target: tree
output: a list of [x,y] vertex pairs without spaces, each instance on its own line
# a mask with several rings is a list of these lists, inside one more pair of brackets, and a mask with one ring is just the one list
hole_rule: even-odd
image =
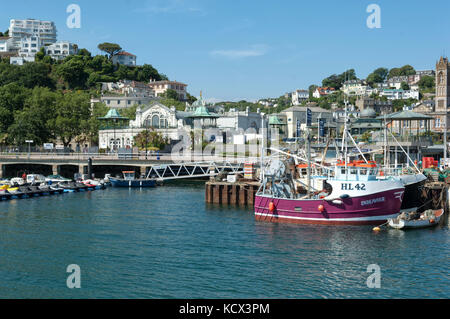
[[146,149],[153,147],[157,148],[161,150],[162,149],[168,144],[168,140],[164,137],[158,132],[153,129],[148,129],[141,132],[136,136],[134,138],[135,144],[141,149]]
[[369,85],[373,87],[375,83],[381,83],[385,81],[389,72],[390,71],[386,68],[378,68],[375,70],[370,74],[368,76],[366,80],[366,81]]
[[401,85],[401,89],[405,90],[409,90],[410,88],[410,87],[407,82],[402,82]]
[[313,98],[313,94],[318,87],[317,85],[310,85],[309,88],[309,99],[312,99]]
[[75,56],[68,60],[67,59],[61,64],[56,67],[56,74],[66,83],[66,87],[70,89],[82,89],[86,87],[86,82],[90,75],[85,71],[85,64],[83,59]]
[[91,115],[89,119],[85,122],[85,126],[83,130],[84,134],[89,141],[94,144],[98,145],[98,133],[101,126],[101,120],[98,119],[103,116],[110,110],[105,104],[101,103],[95,103],[91,111]]
[[0,132],[6,132],[9,126],[13,125],[14,119],[14,113],[17,111],[22,110],[26,99],[29,95],[31,91],[21,86],[16,83],[11,83],[0,87]]
[[416,73],[415,69],[410,65],[406,65],[400,68],[394,68],[389,71],[388,79],[389,78],[390,78],[398,76],[404,76],[415,75]]
[[91,57],[91,54],[87,49],[83,48],[79,50],[78,49],[77,55],[82,56]]
[[164,97],[169,98],[167,99],[180,100],[179,98],[179,94],[173,89],[167,89],[165,93],[164,92]]
[[32,91],[30,96],[26,99],[23,109],[15,112],[14,117],[14,122],[8,129],[8,142],[18,145],[22,145],[25,144],[25,140],[31,139],[37,145],[47,142],[50,139],[54,138],[49,125],[49,120],[55,115],[55,107],[58,95],[58,94],[47,88],[35,87]]
[[191,95],[188,93],[187,94],[187,101],[189,104],[193,104],[196,100],[197,102],[197,98],[196,97]]
[[322,86],[335,88],[336,90],[340,89],[345,81],[352,80],[357,80],[356,74],[354,69],[350,69],[346,71],[339,75],[334,74],[326,78],[322,81]]
[[113,56],[120,52],[122,49],[120,45],[114,43],[110,43],[106,42],[98,45],[98,49],[102,51],[107,53],[109,55],[109,59],[111,60]]
[[424,76],[419,80],[418,85],[421,91],[432,92],[435,90],[435,77],[429,76]]
[[136,80],[142,82],[149,82],[151,78],[157,81],[163,80],[161,76],[158,72],[153,66],[148,64],[145,64],[137,69],[138,71],[136,76]]
[[56,103],[55,112],[49,122],[49,126],[54,136],[59,138],[67,148],[74,138],[85,132],[90,115],[90,99],[88,94],[83,92],[70,92],[63,95],[59,95]]
[[44,47],[43,47],[39,50],[40,51],[36,53],[35,58],[36,61],[42,61],[45,56],[46,56],[46,52]]

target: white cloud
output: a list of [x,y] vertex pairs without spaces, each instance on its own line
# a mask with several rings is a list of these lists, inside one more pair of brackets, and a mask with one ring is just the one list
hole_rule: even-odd
[[267,53],[268,47],[265,45],[254,45],[249,48],[243,49],[219,50],[215,50],[210,52],[211,55],[216,56],[220,56],[232,59],[235,59],[251,57],[263,56]]

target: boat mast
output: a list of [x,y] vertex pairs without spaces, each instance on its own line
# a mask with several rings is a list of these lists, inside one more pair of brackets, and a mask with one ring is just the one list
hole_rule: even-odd
[[310,198],[311,179],[311,156],[310,137],[310,130],[307,126],[307,154],[308,158],[307,175],[307,197]]
[[265,114],[261,113],[261,136],[262,134],[261,143],[261,152],[260,156],[261,160],[261,165],[260,169],[261,169],[260,175],[261,181],[261,185],[264,181],[264,144],[265,141],[264,136],[264,115]]

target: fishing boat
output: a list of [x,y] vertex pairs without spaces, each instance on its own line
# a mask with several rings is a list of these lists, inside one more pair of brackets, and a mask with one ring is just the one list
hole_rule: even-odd
[[399,179],[391,177],[381,179],[377,178],[378,168],[375,162],[354,161],[349,163],[339,160],[334,170],[334,176],[330,175],[326,182],[326,188],[320,191],[305,193],[297,190],[292,181],[290,174],[286,174],[286,165],[281,161],[274,161],[271,165],[255,198],[254,206],[256,219],[264,221],[315,224],[345,225],[379,224],[390,218],[394,218],[399,214],[405,188]]
[[409,212],[405,212],[401,214],[395,218],[388,219],[388,225],[392,228],[397,229],[401,229],[422,228],[436,226],[439,222],[444,213],[443,208],[438,210],[427,210],[421,214],[416,211]]
[[[405,187],[401,180],[393,176],[379,176],[379,167],[376,162],[367,160],[348,130],[347,104],[346,103],[344,127],[342,139],[342,151],[333,167],[328,167],[317,163],[313,164],[328,172],[323,180],[323,190],[313,188],[310,181],[314,178],[311,173],[312,165],[310,147],[310,128],[306,132],[306,138],[307,146],[306,151],[307,159],[272,148],[270,150],[279,154],[267,166],[261,158],[262,175],[262,184],[255,197],[254,206],[255,218],[262,221],[313,224],[338,225],[356,225],[373,224],[377,225],[398,216],[402,203]],[[285,169],[291,165],[286,164],[292,157],[307,164],[307,181],[305,187],[299,187],[290,171]],[[357,150],[361,159],[357,160],[350,160],[347,140],[351,141]],[[280,154],[285,155],[284,159],[280,158]],[[266,172],[265,167],[269,167]]]
[[123,171],[122,174],[123,174],[123,178],[117,178],[109,177],[109,179],[113,187],[155,187],[157,182],[153,179],[145,178],[147,179],[136,179],[135,176],[135,172],[133,171]]

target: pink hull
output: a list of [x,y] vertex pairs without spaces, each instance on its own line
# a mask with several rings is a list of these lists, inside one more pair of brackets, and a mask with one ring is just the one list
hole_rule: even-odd
[[[395,217],[400,211],[404,189],[395,189],[374,194],[352,198],[340,199],[341,203],[333,203],[332,201],[318,200],[304,200],[272,198],[266,195],[262,196],[256,194],[254,207],[256,219],[261,221],[294,223],[311,224],[345,225],[381,224],[389,218]],[[269,210],[269,204],[273,201],[275,209],[271,213]],[[323,205],[323,212],[319,211],[319,205]]]

